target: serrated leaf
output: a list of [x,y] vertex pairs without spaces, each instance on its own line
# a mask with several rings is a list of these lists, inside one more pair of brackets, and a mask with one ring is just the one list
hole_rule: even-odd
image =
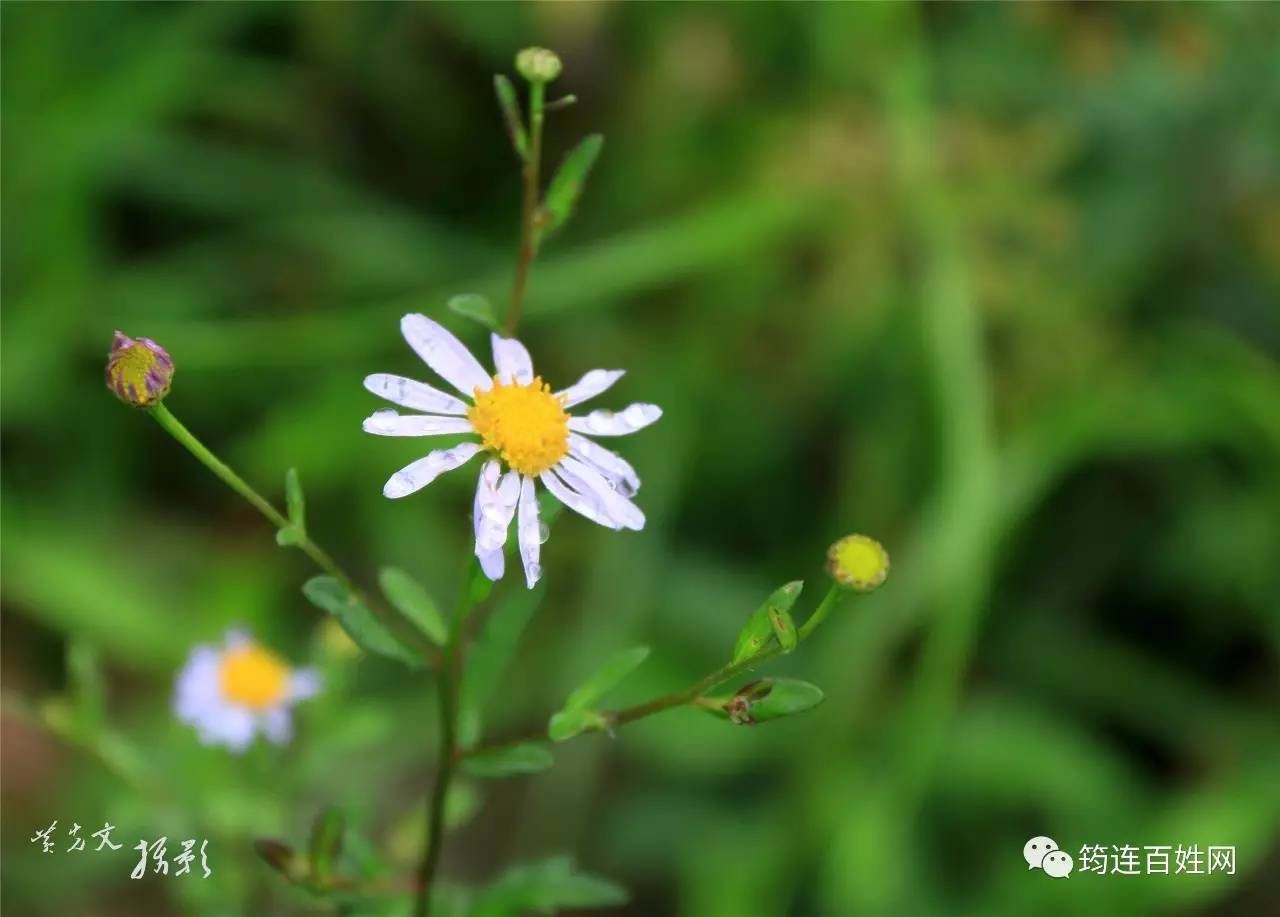
[[469,917],[501,917],[531,911],[543,914],[551,914],[563,909],[599,908],[621,906],[629,901],[626,890],[607,879],[576,871],[572,860],[567,857],[556,857],[537,863],[512,867],[476,896]]
[[778,608],[770,608],[769,614],[774,633],[785,654],[794,650],[798,642],[798,635],[796,626],[789,612]]
[[498,321],[491,303],[488,298],[479,294],[469,293],[454,296],[448,302],[448,308],[454,312],[477,322],[491,330],[497,330]]
[[650,650],[648,646],[636,646],[620,652],[614,656],[570,694],[564,705],[564,711],[580,710],[590,708],[611,689],[619,683],[648,657]]
[[378,575],[379,584],[389,603],[417,627],[422,633],[439,646],[443,646],[447,642],[448,628],[442,615],[430,594],[404,570],[396,567],[383,567]]
[[518,155],[523,159],[528,156],[528,140],[521,116],[519,103],[515,88],[505,75],[499,74],[494,76],[494,88],[509,136]]
[[309,849],[310,875],[314,879],[323,881],[329,877],[334,863],[342,848],[346,824],[345,817],[341,810],[330,806],[318,815],[312,827]]
[[574,710],[563,710],[555,714],[550,718],[548,726],[548,735],[551,740],[557,742],[563,742],[587,731],[604,729],[606,722],[605,718],[595,710],[576,709]]
[[303,594],[314,604],[333,615],[353,641],[366,651],[399,661],[414,667],[420,667],[423,661],[393,634],[386,627],[379,619],[336,578],[328,576],[317,576],[307,581],[302,588]]
[[285,480],[285,489],[287,514],[290,521],[300,532],[306,534],[305,499],[298,472],[295,467],[290,467],[286,473]]
[[540,772],[549,768],[554,764],[554,758],[550,751],[543,745],[531,743],[524,743],[495,749],[463,758],[462,769],[472,776],[483,778],[502,778]]
[[764,649],[775,636],[772,615],[775,611],[789,614],[790,610],[802,591],[803,581],[794,581],[784,585],[773,592],[759,608],[754,612],[738,635],[732,659],[735,664],[752,656]]
[[550,182],[544,199],[539,238],[544,239],[562,227],[571,216],[581,195],[586,180],[602,149],[604,138],[599,134],[592,134],[584,139],[566,156]]

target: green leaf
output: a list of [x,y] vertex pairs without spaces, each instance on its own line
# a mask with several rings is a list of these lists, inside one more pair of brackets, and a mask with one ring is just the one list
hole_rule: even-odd
[[769,614],[774,633],[785,653],[789,653],[794,650],[798,642],[798,635],[795,623],[788,611],[777,608],[770,608]]
[[585,181],[603,146],[604,138],[599,134],[592,134],[580,142],[565,158],[549,184],[543,204],[543,213],[538,239],[544,239],[562,227],[570,217],[582,192]]
[[648,657],[650,650],[648,646],[636,646],[623,651],[614,656],[576,689],[565,702],[564,711],[584,710],[591,707],[611,689],[619,683]]
[[312,827],[309,850],[310,874],[314,880],[324,881],[331,875],[333,864],[342,848],[346,824],[346,820],[343,812],[335,807],[328,807],[318,815]]
[[254,851],[268,866],[280,873],[291,882],[302,882],[306,877],[306,867],[303,861],[289,845],[275,839],[256,839],[253,843]]
[[288,526],[278,529],[275,536],[278,545],[283,547],[298,546],[304,541],[305,537],[304,533],[294,525],[288,525]]
[[[516,654],[520,637],[546,593],[545,582],[539,584],[532,590],[520,589],[509,592],[501,600],[496,602],[480,635],[469,653],[461,693],[464,708],[480,710],[495,689],[502,674]],[[480,577],[488,582],[481,572]]]
[[286,473],[285,480],[285,489],[288,518],[295,527],[304,533],[306,529],[305,520],[305,500],[298,472],[295,467],[290,467]]
[[500,917],[530,911],[550,915],[561,909],[614,907],[625,904],[628,899],[627,891],[611,881],[590,874],[577,872],[571,859],[567,857],[556,857],[538,863],[518,866],[507,870],[492,884],[477,895],[469,917]]
[[384,567],[379,571],[378,578],[380,586],[388,601],[426,636],[436,644],[442,646],[447,642],[448,628],[442,615],[430,594],[404,570],[396,567]]
[[528,154],[528,138],[521,117],[519,103],[515,88],[505,75],[499,74],[494,76],[494,88],[508,133],[516,152],[523,160]]
[[741,631],[737,639],[732,659],[732,663],[738,663],[760,652],[775,637],[775,628],[773,618],[775,613],[789,614],[791,608],[801,593],[803,586],[803,581],[792,581],[775,590],[753,614]]
[[75,724],[81,735],[87,737],[95,735],[104,723],[106,702],[106,690],[98,651],[93,644],[79,637],[73,637],[67,642],[66,663],[74,709]]
[[552,741],[563,742],[587,731],[600,730],[606,728],[607,722],[601,714],[594,710],[576,709],[574,710],[562,710],[551,717],[548,726],[548,736]]
[[469,293],[454,296],[448,302],[448,308],[454,312],[477,322],[491,330],[497,330],[498,322],[493,307],[489,299],[479,294]]
[[336,578],[328,576],[316,576],[306,582],[302,588],[303,593],[313,604],[334,615],[348,635],[364,650],[393,659],[414,667],[420,667],[423,661],[387,629],[368,607],[357,598]]
[[818,686],[801,680],[785,678],[763,678],[745,685],[724,704],[724,711],[732,722],[739,725],[751,725],[803,712],[821,703],[825,696]]
[[462,769],[474,777],[489,778],[498,778],[535,773],[548,769],[554,764],[554,757],[543,744],[524,743],[495,749],[463,758]]

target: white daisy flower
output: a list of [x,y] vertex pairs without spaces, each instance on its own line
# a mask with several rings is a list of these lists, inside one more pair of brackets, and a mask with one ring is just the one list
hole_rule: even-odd
[[294,704],[317,693],[320,686],[318,674],[308,669],[293,670],[284,660],[255,642],[243,631],[229,631],[222,646],[199,645],[193,649],[176,682],[174,710],[180,720],[195,727],[201,742],[207,745],[222,745],[236,752],[245,750],[260,731],[278,745],[287,742],[292,735],[291,709]]
[[385,497],[397,499],[415,492],[484,451],[489,457],[481,469],[474,508],[475,552],[487,577],[497,581],[504,573],[503,547],[513,518],[527,584],[531,589],[541,576],[539,558],[544,529],[539,521],[535,489],[537,480],[565,505],[589,519],[610,529],[642,529],[645,514],[630,500],[641,484],[631,464],[587,436],[624,436],[654,423],[663,413],[655,404],[635,403],[618,412],[598,410],[577,417],[565,411],[605,391],[623,375],[623,370],[591,370],[572,386],[554,393],[534,372],[531,357],[518,340],[491,335],[496,371],[492,376],[451,332],[422,314],[408,314],[400,321],[403,337],[428,366],[468,400],[464,400],[420,382],[389,374],[372,374],[363,381],[366,389],[392,403],[421,413],[403,415],[393,410],[377,411],[363,422],[364,431],[383,436],[429,436],[464,433],[476,434],[481,440],[431,452],[392,475],[383,488]]

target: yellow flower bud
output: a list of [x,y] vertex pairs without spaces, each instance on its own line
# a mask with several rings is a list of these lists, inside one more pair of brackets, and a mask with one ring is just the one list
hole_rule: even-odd
[[875,589],[886,579],[890,566],[888,554],[880,543],[866,535],[852,534],[841,539],[831,546],[828,552],[828,569],[832,577],[842,586],[863,592]]
[[531,82],[540,83],[548,83],[556,79],[561,72],[562,66],[560,58],[552,51],[542,48],[532,47],[521,50],[517,55],[515,61],[516,69],[523,77]]

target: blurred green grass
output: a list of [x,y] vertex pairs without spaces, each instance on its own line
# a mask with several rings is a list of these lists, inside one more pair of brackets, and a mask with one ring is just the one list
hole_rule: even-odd
[[[4,902],[21,914],[309,913],[248,851],[253,836],[303,837],[314,814],[334,801],[403,868],[413,854],[434,710],[423,684],[387,666],[326,656],[298,585],[312,571],[145,418],[111,402],[99,375],[113,328],[162,340],[180,365],[170,406],[249,478],[279,499],[285,468],[300,467],[316,536],[362,575],[394,562],[448,597],[467,547],[468,481],[445,478],[410,503],[382,501],[379,487],[418,447],[362,436],[366,372],[419,372],[394,323],[405,310],[425,310],[481,345],[443,306],[454,292],[506,296],[513,257],[519,179],[488,89],[518,47],[539,42],[560,50],[578,106],[552,118],[548,152],[553,162],[589,129],[608,139],[576,219],[534,268],[524,337],[553,382],[601,365],[628,367],[615,398],[663,404],[663,422],[621,448],[642,473],[648,528],[624,539],[566,517],[545,549],[550,587],[487,725],[496,732],[537,726],[600,655],[643,641],[656,652],[621,693],[633,701],[686,683],[722,661],[744,616],[781,581],[819,582],[824,546],[851,529],[876,534],[895,558],[891,580],[777,669],[822,684],[827,703],[796,720],[740,730],[682,711],[558,748],[556,768],[542,777],[480,787],[489,805],[452,836],[445,873],[472,882],[561,849],[633,890],[633,914],[1073,913],[1274,913],[1280,839],[1280,371],[1280,17],[1273,5],[1065,6],[438,4],[10,5],[2,6],[3,312]],[[331,689],[306,710],[296,745],[235,760],[200,747],[167,713],[171,678],[189,646],[241,621],[293,658],[324,664]],[[1021,843],[1046,832],[1064,844],[1237,844],[1238,875],[1049,882],[1021,867]],[[119,824],[124,837],[210,836],[215,880],[128,882],[132,857],[41,855],[26,839],[53,820]],[[109,738],[89,750],[51,736],[21,712],[76,689],[65,646],[103,656]]]

